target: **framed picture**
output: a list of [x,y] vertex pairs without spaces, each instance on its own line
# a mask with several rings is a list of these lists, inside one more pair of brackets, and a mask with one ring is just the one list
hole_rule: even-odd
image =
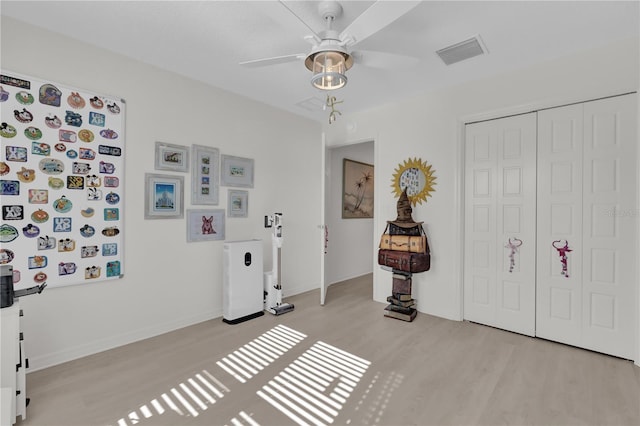
[[224,209],[187,209],[187,242],[212,241],[225,239],[225,213]]
[[184,182],[184,178],[180,176],[153,174],[145,173],[145,219],[183,218],[184,214],[183,192]]
[[155,170],[168,170],[182,172],[187,172],[189,167],[189,147],[185,146],[169,144],[162,142],[155,142]]
[[228,204],[227,213],[228,217],[240,217],[244,218],[248,217],[248,191],[240,190],[228,190]]
[[351,160],[345,158],[343,162],[343,180],[342,203],[342,219],[359,218],[373,218],[374,184],[374,166],[369,164]]
[[252,159],[238,157],[225,155],[222,155],[221,178],[221,186],[240,187],[246,187],[253,188],[254,184],[254,160]]
[[192,160],[191,204],[214,205],[218,205],[219,199],[219,150],[216,148],[198,145],[193,145]]

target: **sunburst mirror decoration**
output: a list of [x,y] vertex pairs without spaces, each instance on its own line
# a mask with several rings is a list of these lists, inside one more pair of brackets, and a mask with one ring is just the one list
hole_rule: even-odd
[[394,173],[392,186],[396,197],[400,197],[405,188],[407,188],[407,195],[413,206],[418,203],[427,202],[427,198],[436,190],[432,187],[436,185],[433,167],[422,160],[416,158],[412,159],[410,158],[402,164],[399,164]]

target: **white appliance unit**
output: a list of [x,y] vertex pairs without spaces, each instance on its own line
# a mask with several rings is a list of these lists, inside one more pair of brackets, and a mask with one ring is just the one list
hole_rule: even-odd
[[236,324],[264,315],[263,306],[263,249],[261,240],[238,241],[226,242],[223,249],[223,322],[231,324]]

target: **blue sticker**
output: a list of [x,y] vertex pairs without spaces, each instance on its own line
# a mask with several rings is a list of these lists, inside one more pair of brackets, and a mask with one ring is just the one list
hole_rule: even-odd
[[105,115],[100,113],[93,112],[89,112],[89,124],[97,126],[104,127],[105,125]]
[[80,228],[80,233],[83,237],[88,238],[93,237],[91,236],[95,235],[95,228],[87,224],[84,225],[84,226]]
[[70,126],[79,127],[83,126],[82,125],[82,118],[81,114],[72,111],[66,110],[65,115],[65,123]]
[[117,193],[111,192],[105,196],[105,201],[109,204],[114,205],[116,204],[120,201],[120,197]]
[[118,254],[117,243],[103,243],[102,246],[102,255],[105,256],[114,256]]
[[20,182],[13,180],[0,180],[0,195],[19,195],[20,191]]
[[105,208],[104,211],[104,220],[107,221],[115,221],[119,220],[119,209],[117,208]]
[[72,228],[72,218],[70,217],[54,217],[53,220],[53,231],[56,232],[71,232]]
[[39,92],[39,101],[43,104],[52,106],[59,107],[61,103],[61,98],[62,92],[55,86],[51,84],[45,84],[40,87]]
[[121,272],[120,261],[111,261],[113,262],[108,262],[106,266],[106,276],[109,277],[120,276]]
[[22,228],[23,234],[25,237],[29,238],[33,238],[37,237],[40,233],[40,229],[36,225],[30,224],[29,224]]
[[44,268],[48,265],[48,260],[46,256],[42,256],[40,255],[38,256],[33,256],[28,258],[28,268],[31,269],[35,269]]

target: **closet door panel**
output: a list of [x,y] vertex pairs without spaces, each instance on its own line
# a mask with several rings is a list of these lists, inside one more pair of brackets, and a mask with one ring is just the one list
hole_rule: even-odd
[[583,347],[631,359],[633,355],[635,308],[635,265],[637,261],[635,243],[638,217],[636,210],[636,159],[637,153],[636,94],[584,103],[584,189],[583,210],[584,214],[583,313]]
[[538,112],[537,236],[536,335],[546,338],[578,346],[581,339],[581,316],[582,304],[581,293],[582,271],[582,184],[583,144],[583,105],[573,105]]
[[464,313],[465,319],[533,336],[535,332],[535,215],[535,113],[466,125],[465,216],[465,304]]

